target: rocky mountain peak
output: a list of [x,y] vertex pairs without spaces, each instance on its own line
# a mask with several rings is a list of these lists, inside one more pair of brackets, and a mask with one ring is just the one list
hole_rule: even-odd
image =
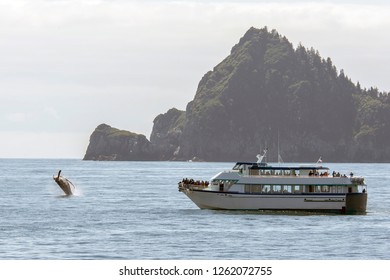
[[259,29],[251,27],[232,49],[230,54],[210,71],[205,74],[200,81],[193,100],[188,103],[185,112],[173,108],[155,118],[150,142],[143,136],[116,130],[105,124],[99,125],[92,135],[86,158],[93,152],[95,159],[98,154],[119,159],[151,158],[161,160],[186,160],[195,158],[210,161],[227,161],[254,160],[255,155],[264,148],[269,148],[269,160],[276,160],[278,147],[285,161],[316,161],[320,155],[328,161],[390,161],[390,147],[388,143],[390,136],[390,99],[388,93],[380,92],[376,88],[362,89],[359,84],[355,85],[342,70],[338,71],[330,58],[322,58],[318,52],[312,48],[308,49],[301,45],[295,48],[286,37],[282,36],[275,30],[268,31],[266,27]]

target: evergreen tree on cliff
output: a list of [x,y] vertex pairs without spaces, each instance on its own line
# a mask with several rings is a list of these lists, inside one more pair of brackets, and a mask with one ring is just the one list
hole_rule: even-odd
[[315,162],[321,155],[326,161],[349,162],[361,161],[370,162],[390,162],[390,99],[388,93],[380,92],[376,88],[362,89],[358,82],[355,86],[342,70],[338,71],[329,58],[325,59],[321,57],[318,51],[298,45],[295,49],[287,39],[274,30],[250,28],[232,49],[230,55],[206,74],[200,81],[193,101],[189,102],[185,111],[173,109],[156,117],[149,143],[145,136],[116,130],[106,126],[98,127],[92,136],[85,159],[137,160],[141,159],[158,160],[178,160],[199,159],[209,161],[254,161],[256,156],[263,148],[268,148],[268,161],[276,161],[278,157],[278,149],[284,161]]
[[[357,151],[361,148],[355,137],[362,125],[356,122],[359,115],[359,98],[367,94],[351,82],[341,69],[340,74],[330,59],[323,59],[315,49],[306,49],[300,44],[295,50],[289,41],[274,30],[270,32],[266,28],[260,29],[250,28],[232,49],[230,55],[203,77],[199,84],[194,100],[188,104],[186,111],[186,121],[182,135],[180,151],[183,158],[191,158],[195,157],[211,161],[254,160],[257,153],[263,148],[267,147],[275,153],[270,155],[270,160],[276,160],[278,140],[284,160],[314,161],[321,155],[330,161],[348,161],[358,159]],[[389,135],[388,122],[382,118],[388,126],[381,132]],[[370,94],[371,98],[382,104],[375,95]],[[388,115],[389,111],[387,102],[387,109],[383,109]]]

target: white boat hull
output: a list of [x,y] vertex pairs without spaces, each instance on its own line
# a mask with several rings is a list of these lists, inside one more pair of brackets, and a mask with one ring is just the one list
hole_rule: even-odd
[[367,198],[366,194],[329,194],[325,195],[311,194],[249,194],[239,193],[219,192],[200,190],[192,190],[188,189],[183,192],[200,208],[205,209],[242,210],[258,210],[313,211],[336,212],[340,213],[365,211]]
[[255,163],[247,162],[237,162],[230,171],[222,171],[211,178],[210,182],[185,178],[178,184],[179,190],[184,193],[201,209],[246,210],[297,211],[314,211],[344,213],[365,213],[367,202],[367,192],[364,177],[354,177],[352,172],[349,177],[334,171],[330,176],[329,168],[318,165],[286,166],[275,167],[262,163],[266,150],[262,156],[258,156],[259,160]]

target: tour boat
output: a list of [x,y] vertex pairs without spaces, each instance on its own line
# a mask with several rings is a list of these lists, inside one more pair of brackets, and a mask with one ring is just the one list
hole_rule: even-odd
[[258,162],[237,162],[232,170],[220,172],[209,181],[195,181],[191,179],[183,179],[179,184],[179,191],[185,193],[200,209],[243,210],[254,210],[311,211],[329,212],[349,214],[366,212],[367,198],[367,187],[363,177],[356,177],[352,173],[347,176],[338,174],[334,171],[330,175],[329,168],[322,166],[320,159],[316,164],[291,166],[271,166],[263,162],[266,153],[266,149],[263,155],[258,155]]

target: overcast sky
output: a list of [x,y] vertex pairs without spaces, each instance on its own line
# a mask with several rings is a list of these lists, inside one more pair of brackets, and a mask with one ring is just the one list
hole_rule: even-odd
[[192,100],[201,77],[229,54],[231,49],[250,27],[275,29],[290,40],[295,48],[300,42],[306,47],[315,47],[323,57],[331,57],[338,70],[342,69],[355,82],[359,81],[363,87],[377,87],[382,91],[390,91],[389,67],[390,63],[390,4],[386,1],[353,1],[349,0],[333,1],[198,1],[194,0],[182,1],[70,0],[0,0],[0,158],[14,157],[63,158],[82,158],[88,145],[90,135],[98,124],[105,123],[118,128],[144,134],[149,138],[155,117],[173,107],[184,110],[187,103]]

